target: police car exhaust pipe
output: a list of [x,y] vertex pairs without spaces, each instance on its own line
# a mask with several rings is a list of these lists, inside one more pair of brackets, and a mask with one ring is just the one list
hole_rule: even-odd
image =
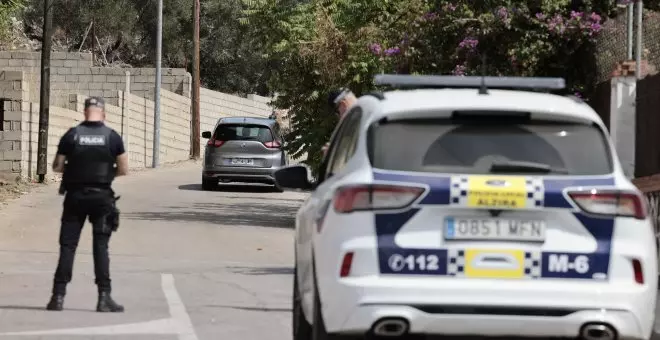
[[400,318],[383,318],[375,323],[373,327],[373,331],[374,335],[381,337],[399,337],[406,334],[409,329],[409,325],[406,319]]
[[617,333],[614,328],[609,325],[602,323],[590,323],[583,326],[581,332],[581,338],[584,340],[617,340]]

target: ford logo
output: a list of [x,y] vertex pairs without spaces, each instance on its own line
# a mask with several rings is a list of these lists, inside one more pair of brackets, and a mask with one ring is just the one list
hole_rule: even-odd
[[507,181],[503,180],[488,180],[490,181],[486,181],[486,184],[490,186],[503,187],[508,186],[509,184]]

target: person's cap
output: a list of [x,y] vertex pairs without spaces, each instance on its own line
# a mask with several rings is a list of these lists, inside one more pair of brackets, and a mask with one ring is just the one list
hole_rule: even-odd
[[90,97],[86,99],[84,103],[84,108],[86,109],[93,106],[96,107],[103,109],[104,107],[104,101],[102,98],[98,97]]
[[352,92],[347,88],[343,88],[338,90],[332,91],[329,95],[328,99],[328,103],[331,107],[336,108],[338,103],[342,100],[349,94]]

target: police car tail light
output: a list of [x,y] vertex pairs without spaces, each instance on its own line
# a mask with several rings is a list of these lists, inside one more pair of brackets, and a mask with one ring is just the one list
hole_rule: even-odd
[[424,188],[392,185],[359,185],[355,186],[348,186],[339,188],[335,194],[334,203],[334,208],[337,213],[349,213],[355,211],[390,209],[395,209],[407,207],[411,204],[424,192]]
[[592,190],[588,191],[570,192],[569,195],[578,206],[584,211],[588,213],[603,215],[634,217],[638,219],[646,219],[646,210],[642,197],[635,193],[619,191],[612,191]]
[[218,140],[214,140],[212,139],[207,142],[208,147],[209,146],[218,147],[222,146],[225,142],[225,141]]

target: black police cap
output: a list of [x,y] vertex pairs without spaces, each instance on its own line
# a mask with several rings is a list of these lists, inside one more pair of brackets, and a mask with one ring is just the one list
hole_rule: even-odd
[[86,109],[93,106],[104,109],[104,101],[102,98],[98,97],[90,97],[86,99],[84,103],[84,108]]

